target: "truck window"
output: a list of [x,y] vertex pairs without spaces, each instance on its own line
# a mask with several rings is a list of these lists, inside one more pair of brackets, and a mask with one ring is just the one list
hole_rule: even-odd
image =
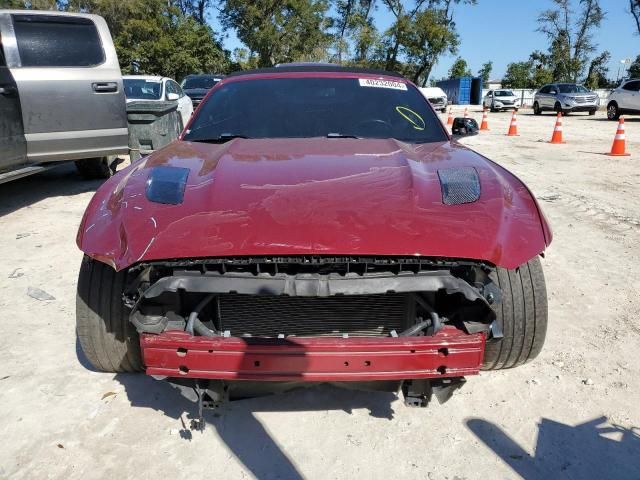
[[84,18],[48,15],[27,15],[18,14],[12,15],[19,55],[22,67],[87,67],[99,65],[104,62],[105,58],[97,28],[91,20]]

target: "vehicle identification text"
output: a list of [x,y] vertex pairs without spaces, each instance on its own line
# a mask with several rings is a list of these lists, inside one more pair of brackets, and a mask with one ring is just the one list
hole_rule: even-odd
[[401,82],[387,80],[373,79],[364,79],[360,78],[359,81],[360,86],[365,87],[386,88],[406,91],[407,87],[405,83]]

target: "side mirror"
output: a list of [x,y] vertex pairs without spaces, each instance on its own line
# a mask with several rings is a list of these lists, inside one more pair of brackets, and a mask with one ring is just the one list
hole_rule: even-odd
[[167,100],[172,101],[178,100],[180,98],[179,95],[179,94],[171,92],[173,93],[167,93]]
[[476,120],[471,118],[456,117],[453,122],[452,129],[452,134],[456,136],[464,136],[477,135],[479,132],[479,128],[478,124]]

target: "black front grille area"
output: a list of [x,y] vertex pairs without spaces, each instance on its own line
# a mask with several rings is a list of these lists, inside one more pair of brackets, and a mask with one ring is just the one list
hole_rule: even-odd
[[287,336],[333,336],[340,337],[346,334],[359,337],[386,336],[392,330],[399,332],[407,328],[410,302],[410,296],[406,294],[355,295],[324,297],[297,297],[226,294],[219,297],[219,310],[221,330],[229,330],[232,336],[250,336],[276,337],[280,334]]

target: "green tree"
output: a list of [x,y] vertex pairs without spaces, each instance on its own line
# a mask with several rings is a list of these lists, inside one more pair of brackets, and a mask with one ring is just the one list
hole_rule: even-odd
[[459,56],[454,62],[448,73],[450,78],[455,78],[471,76],[472,74],[468,66],[466,61]]
[[410,27],[403,48],[407,63],[406,73],[411,76],[414,82],[425,86],[432,70],[440,57],[445,53],[456,54],[460,38],[452,27],[452,21],[450,15],[446,9],[429,8],[419,12]]
[[610,83],[607,78],[608,68],[608,64],[611,58],[610,52],[604,51],[591,61],[585,81],[585,83],[590,89],[604,88],[608,87]]
[[531,71],[533,67],[533,64],[531,60],[523,62],[517,62],[509,63],[502,81],[502,86],[508,88],[531,88],[532,84],[531,75]]
[[393,17],[394,21],[389,29],[385,32],[383,45],[384,65],[387,70],[397,70],[413,77],[414,81],[425,85],[432,70],[442,55],[448,53],[455,55],[459,41],[455,26],[453,11],[453,6],[457,4],[474,5],[478,0],[414,0],[410,2],[402,0],[381,0]]
[[550,52],[551,65],[556,81],[578,81],[587,65],[589,55],[595,51],[596,46],[593,40],[593,32],[600,26],[605,14],[600,5],[598,0],[578,0],[577,4],[581,7],[577,15],[572,7],[572,0],[553,0],[555,8],[544,11],[538,17],[538,30],[546,35],[551,42]]
[[630,65],[627,73],[629,78],[639,78],[640,76],[640,56],[639,54],[636,58]]
[[484,63],[481,68],[478,72],[478,77],[482,78],[483,82],[486,83],[490,80],[490,77],[493,66],[493,62],[491,61],[487,61],[489,62]]
[[634,19],[636,26],[638,34],[640,34],[640,0],[629,0],[629,10]]
[[258,0],[249,2],[245,0],[225,0],[220,15],[221,22],[225,28],[235,30],[237,36],[257,58],[259,67],[268,67],[280,63],[304,60],[317,56],[317,49],[327,50],[331,39],[326,30],[331,22],[327,15],[328,5],[327,0]]

